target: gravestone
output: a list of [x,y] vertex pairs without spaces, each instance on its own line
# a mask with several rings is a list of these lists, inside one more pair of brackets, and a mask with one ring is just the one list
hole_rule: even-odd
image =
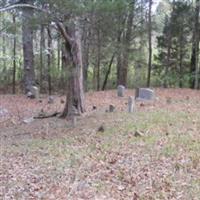
[[118,97],[124,97],[125,93],[125,87],[123,85],[119,85],[117,89],[117,93]]
[[8,115],[8,113],[9,113],[7,109],[3,108],[0,107],[0,117],[4,117]]
[[115,108],[113,105],[109,105],[109,112],[114,112]]
[[30,91],[33,96],[33,98],[39,99],[39,88],[35,86],[32,86],[30,89]]
[[33,94],[31,94],[33,93],[29,91],[26,95],[28,99],[29,98],[34,99],[35,98]]
[[128,112],[131,113],[135,112],[136,110],[135,101],[134,97],[130,96],[129,95],[128,102]]
[[28,124],[32,123],[34,120],[34,118],[32,117],[30,118],[25,119],[24,118],[23,123]]
[[146,101],[150,100],[154,100],[155,98],[155,94],[154,90],[147,88],[137,88],[135,94],[135,99],[138,100],[145,100],[143,101],[148,100]]
[[54,97],[53,96],[49,96],[48,98],[48,102],[49,104],[53,104],[54,102]]

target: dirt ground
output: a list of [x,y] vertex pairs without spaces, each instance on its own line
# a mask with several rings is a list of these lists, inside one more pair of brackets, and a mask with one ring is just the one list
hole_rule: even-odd
[[[97,199],[101,200],[118,199],[137,200],[164,199],[199,200],[200,190],[200,92],[188,89],[155,89],[157,99],[151,102],[136,102],[137,112],[132,114],[127,113],[127,106],[128,96],[134,96],[134,90],[128,90],[125,97],[121,98],[117,97],[116,91],[92,92],[86,94],[86,104],[87,112],[82,117],[78,117],[75,128],[71,121],[57,118],[39,119],[27,124],[22,121],[38,115],[42,108],[45,113],[61,112],[63,110],[65,97],[56,95],[54,104],[48,104],[48,97],[44,96],[40,100],[30,100],[24,96],[0,95],[0,142],[1,147],[0,174],[0,199],[17,199],[22,200],[43,199],[48,200],[52,199],[59,200]],[[111,103],[116,109],[114,113],[105,113]],[[97,131],[100,126],[104,126],[104,131]],[[94,105],[97,109],[93,110]]]

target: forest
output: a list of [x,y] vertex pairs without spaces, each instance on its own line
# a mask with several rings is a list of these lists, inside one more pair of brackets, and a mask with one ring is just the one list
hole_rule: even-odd
[[198,199],[200,195],[200,104],[200,0],[55,0],[0,0],[0,150],[0,167],[3,173],[0,172],[0,199],[58,199],[76,200],[97,199],[102,200],[107,199],[126,200],[179,199],[183,200]]

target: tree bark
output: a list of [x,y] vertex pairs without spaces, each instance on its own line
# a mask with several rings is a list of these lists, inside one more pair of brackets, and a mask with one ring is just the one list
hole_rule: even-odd
[[190,85],[191,83],[190,87],[193,89],[198,89],[199,81],[199,52],[200,30],[199,26],[200,26],[199,14],[200,12],[200,1],[198,0],[196,0],[195,13],[194,19],[193,34],[192,50],[191,61],[191,76],[192,74]]
[[[7,35],[3,34],[2,39],[2,48],[3,62],[3,71],[6,72],[7,68],[6,64],[7,66],[6,57],[6,36]],[[5,16],[3,12],[2,17],[2,26],[5,27]],[[5,73],[4,78],[4,80],[7,85],[7,78]]]
[[44,29],[44,25],[41,25],[40,32],[40,89],[43,90],[43,85],[44,73],[43,75],[44,71],[44,57],[43,53],[45,48],[45,42]]
[[80,115],[85,112],[84,94],[83,83],[83,68],[82,57],[81,42],[80,35],[79,24],[77,20],[75,20],[72,26],[64,27],[64,25],[60,23],[57,24],[59,29],[63,36],[65,40],[65,58],[67,64],[68,62],[68,69],[69,77],[68,77],[66,101],[65,107],[61,117],[64,117],[76,115]]
[[13,86],[12,91],[14,95],[16,92],[16,41],[17,43],[16,38],[16,17],[13,13],[13,18],[14,32],[13,47],[13,81],[12,81],[13,83],[12,84]]
[[152,62],[152,21],[151,17],[152,13],[152,0],[149,0],[149,5],[148,20],[149,20],[148,23],[148,35],[149,51],[148,67],[147,87],[150,87],[151,82],[151,78]]
[[97,59],[96,63],[97,71],[97,75],[96,79],[97,83],[97,91],[101,90],[100,89],[100,70],[101,56],[101,45],[100,36],[100,32],[98,28],[97,33]]
[[52,56],[52,42],[51,31],[49,27],[47,28],[48,40],[48,51],[47,58],[48,74],[48,91],[50,96],[52,92],[51,74],[51,66],[52,58],[51,60]]
[[60,37],[58,37],[57,42],[57,67],[59,71],[60,69],[60,63],[61,51],[61,47],[60,42],[61,44],[60,39]]
[[112,65],[114,60],[115,54],[114,52],[113,54],[110,61],[106,75],[103,83],[102,90],[104,91],[106,88],[107,83],[109,75],[110,75]]
[[180,50],[179,55],[179,71],[180,69],[179,74],[179,87],[182,88],[183,86],[183,44],[182,46],[183,42],[182,40],[183,36],[181,34],[180,39],[180,48],[179,52]]
[[119,50],[117,62],[117,83],[118,85],[122,85],[127,86],[128,64],[129,66],[129,50],[131,41],[132,31],[133,19],[134,15],[135,1],[133,1],[130,5],[128,17],[126,27],[126,32],[124,33],[124,37],[121,38],[121,32],[118,37],[119,43],[122,39],[122,50],[123,51]]
[[[24,66],[24,84],[25,92],[27,93],[35,83],[34,60],[33,45],[33,28],[32,28],[30,20],[32,19],[33,15],[33,9],[29,8],[23,8],[22,27],[22,32],[23,48]],[[25,2],[28,3],[28,2],[29,1]]]
[[171,49],[171,30],[169,30],[168,37],[167,52],[167,62],[165,66],[165,77],[164,84],[164,88],[168,88],[169,85],[168,80],[169,69],[170,63]]
[[88,90],[87,85],[88,75],[89,59],[90,42],[89,39],[90,41],[90,27],[89,27],[86,25],[84,25],[83,34],[83,76],[84,86],[84,90],[86,91]]

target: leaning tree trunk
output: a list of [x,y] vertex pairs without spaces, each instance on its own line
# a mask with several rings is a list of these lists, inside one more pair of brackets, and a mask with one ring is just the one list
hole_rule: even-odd
[[66,63],[68,63],[68,75],[69,73],[67,84],[67,89],[66,102],[64,110],[61,117],[64,117],[76,115],[80,115],[85,112],[84,94],[83,83],[83,71],[82,54],[81,45],[80,32],[78,24],[74,23],[75,24],[71,27],[64,27],[62,23],[58,23],[58,27],[64,37],[65,41],[65,49],[66,49],[64,58],[67,59]]
[[30,8],[23,8],[23,15],[22,32],[23,48],[24,66],[24,82],[25,92],[27,93],[35,83],[34,63],[33,44],[33,30],[30,21],[33,16],[33,10]]
[[111,68],[114,60],[115,55],[115,51],[112,56],[109,64],[108,69],[106,73],[106,75],[103,83],[102,90],[104,91],[106,88],[108,79],[111,72]]

